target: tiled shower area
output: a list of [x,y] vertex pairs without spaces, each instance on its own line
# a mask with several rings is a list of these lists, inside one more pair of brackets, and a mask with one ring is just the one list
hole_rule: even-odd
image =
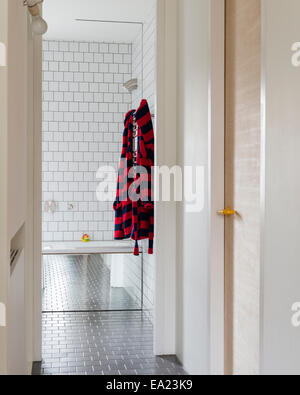
[[[47,246],[54,242],[70,245],[74,242],[80,242],[83,235],[88,234],[91,242],[110,242],[114,240],[114,221],[113,200],[103,201],[98,199],[97,188],[101,180],[101,168],[111,167],[117,171],[121,151],[124,116],[133,106],[132,93],[125,89],[123,84],[133,78],[133,43],[85,42],[43,40],[43,47],[43,219],[43,241]],[[44,255],[44,291],[43,308],[45,312],[52,311],[129,310],[142,308],[143,270],[141,257],[135,258],[128,254],[103,255],[100,248],[98,254],[88,255]],[[142,88],[143,64],[141,55],[138,63],[134,67]],[[142,31],[140,27],[137,42],[142,40]],[[74,247],[73,253],[78,253]]]
[[[133,245],[128,241],[117,245],[114,241],[114,220],[113,201],[98,201],[97,188],[101,179],[98,169],[109,166],[117,170],[120,158],[125,114],[130,110],[139,106],[141,99],[147,98],[152,113],[155,114],[155,39],[156,7],[153,1],[153,6],[144,23],[135,23],[135,34],[130,42],[90,41],[72,41],[46,38],[43,42],[43,136],[42,140],[43,190],[42,206],[43,216],[43,300],[42,304],[43,342],[43,362],[34,366],[34,374],[183,374],[176,358],[156,358],[153,354],[153,322],[155,257],[147,255],[147,245],[140,242],[140,257],[133,256]],[[133,91],[126,90],[123,83],[136,78],[139,86]],[[85,244],[80,240],[87,233],[91,242]]]
[[[43,195],[42,200],[43,222],[43,247],[53,249],[52,245],[70,245],[81,242],[82,235],[88,234],[92,243],[111,243],[114,239],[114,220],[113,201],[98,201],[97,188],[102,179],[99,169],[110,166],[117,171],[120,158],[125,113],[131,109],[138,107],[142,98],[147,98],[152,113],[155,114],[155,40],[156,8],[154,3],[143,24],[135,24],[135,33],[130,42],[102,42],[70,41],[46,38],[43,42],[43,160]],[[72,250],[80,255],[66,256],[49,255],[49,249],[44,257],[44,294],[43,311],[65,311],[65,306],[59,306],[57,301],[62,300],[69,283],[73,283],[76,277],[81,278],[86,277],[85,283],[97,285],[106,276],[106,283],[109,296],[104,297],[103,291],[98,292],[99,300],[90,303],[94,310],[107,310],[109,305],[115,310],[143,308],[149,319],[153,321],[155,259],[143,253],[138,259],[130,254],[102,255],[100,251],[92,257],[81,259],[80,254],[84,243],[79,250]],[[137,89],[131,92],[124,87],[124,83],[136,78],[138,82]],[[72,310],[84,310],[73,301],[66,303],[72,306]],[[49,301],[54,294],[52,286],[57,290],[56,302]],[[127,251],[133,251],[130,245]],[[141,243],[142,251],[145,243]],[[119,293],[119,307],[117,302]]]
[[[148,97],[151,110],[155,113],[155,79],[154,75],[155,35],[155,14],[152,10],[148,24],[139,27],[139,34],[135,36],[132,43],[100,42],[82,42],[51,40],[43,40],[43,199],[42,203],[43,219],[43,244],[64,243],[70,245],[74,242],[80,242],[83,235],[88,234],[91,242],[110,242],[114,240],[114,220],[113,201],[99,201],[97,197],[97,188],[102,179],[98,169],[110,166],[117,171],[121,152],[124,116],[130,109],[138,107],[141,98]],[[142,299],[150,319],[152,318],[154,286],[154,262],[150,259],[142,269],[141,259],[127,256],[127,263],[122,270],[125,284],[124,291],[135,298],[127,305],[141,308]],[[44,306],[47,299],[50,277],[54,283],[55,275],[51,276],[51,267],[55,271],[56,256],[44,258],[45,273],[44,278]],[[110,272],[110,262],[100,254],[97,258],[102,274]],[[138,89],[131,93],[124,88],[123,84],[133,78],[138,78]],[[60,274],[68,265],[68,258],[61,257]],[[73,259],[73,267],[78,267],[74,272],[80,272],[81,264],[78,259]],[[150,61],[145,67],[144,56],[147,51]],[[71,279],[67,274],[63,276],[68,283]],[[48,306],[43,307],[48,312]]]

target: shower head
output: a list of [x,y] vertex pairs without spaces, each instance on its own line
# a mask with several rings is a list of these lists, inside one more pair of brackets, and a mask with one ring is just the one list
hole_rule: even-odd
[[124,88],[128,90],[130,93],[138,88],[138,79],[132,79],[123,84]]

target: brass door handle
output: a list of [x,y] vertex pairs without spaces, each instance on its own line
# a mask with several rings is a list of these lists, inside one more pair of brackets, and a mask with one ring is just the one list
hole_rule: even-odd
[[225,207],[227,208],[223,210],[219,210],[217,213],[218,215],[231,216],[235,215],[236,213],[236,211],[231,209],[230,207]]

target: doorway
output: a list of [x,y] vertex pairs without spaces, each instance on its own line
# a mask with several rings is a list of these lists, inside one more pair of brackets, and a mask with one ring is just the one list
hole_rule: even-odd
[[[180,374],[184,372],[174,355],[167,358],[154,357],[153,329],[155,281],[154,277],[155,260],[143,253],[143,242],[139,257],[132,257],[133,247],[129,242],[119,243],[113,242],[113,230],[114,222],[112,202],[97,202],[95,198],[97,183],[96,174],[99,166],[118,166],[121,151],[124,114],[133,107],[138,108],[141,98],[146,98],[155,117],[155,44],[156,2],[147,2],[147,7],[143,8],[141,2],[129,1],[131,10],[139,11],[141,15],[133,16],[133,11],[124,13],[121,18],[113,12],[124,2],[116,1],[115,7],[105,1],[90,2],[93,17],[82,19],[83,10],[75,6],[69,25],[57,19],[55,1],[45,4],[44,15],[50,27],[43,43],[43,221],[43,327],[43,363],[35,365],[34,374]],[[63,8],[59,5],[62,15],[68,7],[67,1]],[[81,238],[89,238],[89,243],[81,243]],[[101,18],[94,18],[101,9]]]

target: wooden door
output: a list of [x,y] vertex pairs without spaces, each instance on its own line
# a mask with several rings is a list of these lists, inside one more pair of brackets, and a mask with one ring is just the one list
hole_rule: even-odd
[[261,116],[260,101],[261,79],[261,0],[226,0],[226,110],[225,153],[225,206],[229,206],[238,212],[235,216],[227,217],[225,221],[225,368],[226,374],[257,374],[259,370],[259,294],[260,260],[260,128]]

